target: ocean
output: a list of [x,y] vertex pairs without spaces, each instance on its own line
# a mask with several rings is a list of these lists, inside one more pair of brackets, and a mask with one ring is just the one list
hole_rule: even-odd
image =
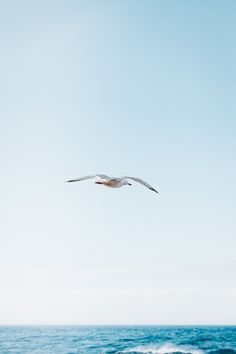
[[2,326],[0,329],[0,354],[16,353],[19,354],[106,354],[112,353],[117,354],[127,353],[132,354],[140,353],[155,354],[175,353],[194,354],[236,354],[236,327],[230,326],[141,326]]

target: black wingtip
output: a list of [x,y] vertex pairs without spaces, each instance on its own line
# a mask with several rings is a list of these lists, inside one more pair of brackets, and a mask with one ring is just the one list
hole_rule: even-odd
[[153,188],[150,188],[150,190],[151,190],[158,194],[159,192]]

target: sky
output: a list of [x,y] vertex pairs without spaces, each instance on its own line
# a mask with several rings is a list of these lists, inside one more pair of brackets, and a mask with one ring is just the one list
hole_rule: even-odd
[[[236,3],[232,0],[79,0],[21,1],[0,1],[0,96],[0,147],[1,151],[0,200],[1,221],[0,226],[0,324],[235,324],[236,270],[235,250],[236,246],[235,204],[236,196],[236,137],[235,70]],[[108,189],[88,181],[75,184],[65,184],[64,180],[94,173],[101,173],[113,176],[129,175],[143,178],[159,191],[158,195],[137,184],[119,189]]]

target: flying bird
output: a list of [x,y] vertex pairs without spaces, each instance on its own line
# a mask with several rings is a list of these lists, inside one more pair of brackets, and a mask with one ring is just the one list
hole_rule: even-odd
[[112,188],[119,188],[125,185],[129,185],[129,186],[133,185],[128,180],[132,180],[139,183],[143,185],[149,189],[157,193],[159,192],[155,189],[153,187],[143,180],[139,178],[126,176],[120,177],[110,177],[106,175],[100,174],[93,174],[95,175],[90,175],[74,179],[69,180],[65,181],[69,183],[72,182],[77,182],[89,179],[97,178],[96,184],[104,185],[105,186]]

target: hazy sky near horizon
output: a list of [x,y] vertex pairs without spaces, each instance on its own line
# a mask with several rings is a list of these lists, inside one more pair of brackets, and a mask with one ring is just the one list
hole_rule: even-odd
[[[236,1],[200,0],[152,0],[16,1],[0,1],[0,73],[1,77],[0,134],[1,161],[0,194],[1,221],[0,238],[0,323],[74,323],[135,323],[142,324],[195,323],[204,324],[235,323],[236,271],[235,251],[236,247],[235,203],[236,197],[236,140],[235,67]],[[92,173],[102,173],[115,176],[132,175],[145,179],[159,191],[157,195],[139,185],[113,190],[98,186],[90,181],[71,185],[62,183],[67,179]]]

